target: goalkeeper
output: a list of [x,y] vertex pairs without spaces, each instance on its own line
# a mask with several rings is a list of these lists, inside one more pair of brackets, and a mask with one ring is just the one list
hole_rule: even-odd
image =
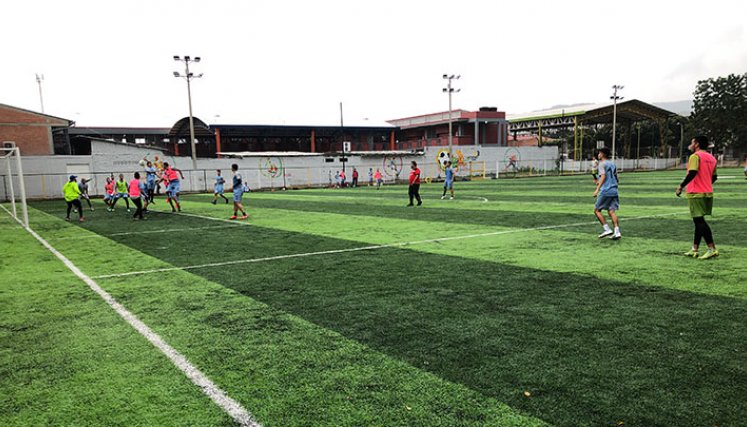
[[77,177],[74,175],[69,175],[69,181],[63,186],[62,190],[67,206],[67,214],[65,220],[70,221],[71,208],[75,207],[79,215],[79,221],[82,222],[84,221],[82,206],[79,199],[81,192],[76,181]]

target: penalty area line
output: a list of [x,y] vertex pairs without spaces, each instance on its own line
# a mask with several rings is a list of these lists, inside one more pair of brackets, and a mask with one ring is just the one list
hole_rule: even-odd
[[[251,414],[236,401],[230,397],[187,359],[187,358],[172,347],[149,327],[102,288],[90,277],[85,274],[66,257],[52,246],[31,228],[24,227],[22,223],[18,221],[21,226],[25,229],[80,279],[84,282],[127,322],[131,326],[158,349],[217,405],[230,415],[237,424],[248,427],[262,427],[253,418]],[[1,204],[0,206],[12,217],[11,212]]]
[[[582,222],[527,228],[513,229],[482,233],[405,242],[398,242],[387,244],[371,245],[351,248],[291,254],[249,259],[245,259],[185,266],[166,267],[162,268],[94,276],[93,279],[106,279],[175,271],[182,271],[242,264],[247,264],[270,261],[325,255],[375,250],[379,249],[403,247],[418,245],[501,235],[535,231],[559,229],[597,224],[599,221],[586,221]],[[677,215],[682,212],[623,218],[619,221],[627,221]],[[203,218],[221,221],[229,221],[215,218],[205,217]],[[197,214],[186,214],[195,217],[203,217]]]

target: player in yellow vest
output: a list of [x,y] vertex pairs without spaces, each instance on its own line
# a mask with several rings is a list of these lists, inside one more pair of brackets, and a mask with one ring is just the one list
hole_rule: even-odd
[[76,181],[77,177],[74,175],[69,175],[69,181],[63,186],[62,190],[67,206],[67,214],[65,219],[70,222],[70,214],[73,207],[75,207],[79,215],[79,221],[82,222],[85,220],[83,213],[82,206],[79,199],[81,193],[79,189],[78,184]]

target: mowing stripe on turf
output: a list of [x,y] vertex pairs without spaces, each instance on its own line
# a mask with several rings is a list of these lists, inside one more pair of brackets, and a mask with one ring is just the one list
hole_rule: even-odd
[[[398,242],[387,244],[374,245],[343,249],[281,255],[269,257],[237,260],[179,267],[171,267],[94,276],[95,279],[103,279],[175,271],[180,271],[252,263],[324,255],[373,250],[442,242],[500,235],[516,233],[556,229],[597,224],[598,220],[574,223],[527,228],[514,229],[475,234],[447,237],[406,242]],[[619,221],[645,219],[683,214],[679,212],[623,218]],[[179,213],[182,215],[222,221],[230,221],[226,220],[193,214]]]
[[[31,228],[24,227],[28,232],[61,261],[69,269],[103,299],[129,324],[171,360],[173,364],[177,367],[215,403],[227,413],[241,426],[262,427],[253,418],[250,413],[237,402],[231,398],[198,369],[188,361],[186,357],[173,348],[151,329],[112,297],[91,278],[85,274],[67,258],[53,247]],[[8,214],[12,216],[11,212],[4,206],[0,205]]]
[[187,231],[211,229],[230,228],[238,226],[236,223],[231,225],[224,225],[210,226],[186,228],[166,229],[144,231],[124,232],[110,234],[106,235],[98,234],[92,234],[73,236],[69,236],[56,238],[53,240],[68,240],[92,238],[107,238],[111,237],[135,235],[142,234],[161,233],[165,233],[181,231]]

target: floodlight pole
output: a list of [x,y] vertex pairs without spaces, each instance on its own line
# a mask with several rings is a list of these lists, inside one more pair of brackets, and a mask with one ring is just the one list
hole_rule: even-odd
[[614,163],[616,156],[615,146],[616,144],[616,105],[618,99],[622,99],[624,98],[617,95],[617,90],[621,90],[625,87],[621,85],[613,85],[613,96],[609,98],[613,99],[613,118],[612,141],[612,160]]
[[460,92],[461,89],[457,89],[455,90],[452,86],[452,80],[457,80],[462,76],[458,75],[453,75],[443,74],[442,78],[447,80],[447,87],[442,89],[443,92],[448,93],[448,108],[449,106],[448,115],[448,144],[449,158],[452,154],[452,143],[453,139],[452,124],[452,94],[455,92]]
[[194,78],[198,78],[202,77],[202,73],[196,76],[191,73],[189,69],[189,62],[200,62],[201,58],[199,57],[192,58],[186,55],[182,58],[176,55],[173,57],[175,61],[183,62],[185,65],[185,75],[181,76],[178,72],[174,72],[174,77],[184,77],[187,83],[188,94],[189,112],[190,138],[192,163],[193,163],[193,170],[197,170],[196,149],[192,106],[191,89],[191,80]]
[[44,80],[44,76],[39,74],[36,74],[36,80],[38,85],[39,91],[40,102],[41,108],[41,112],[43,113],[45,112],[44,107],[43,101],[42,86],[42,81]]

